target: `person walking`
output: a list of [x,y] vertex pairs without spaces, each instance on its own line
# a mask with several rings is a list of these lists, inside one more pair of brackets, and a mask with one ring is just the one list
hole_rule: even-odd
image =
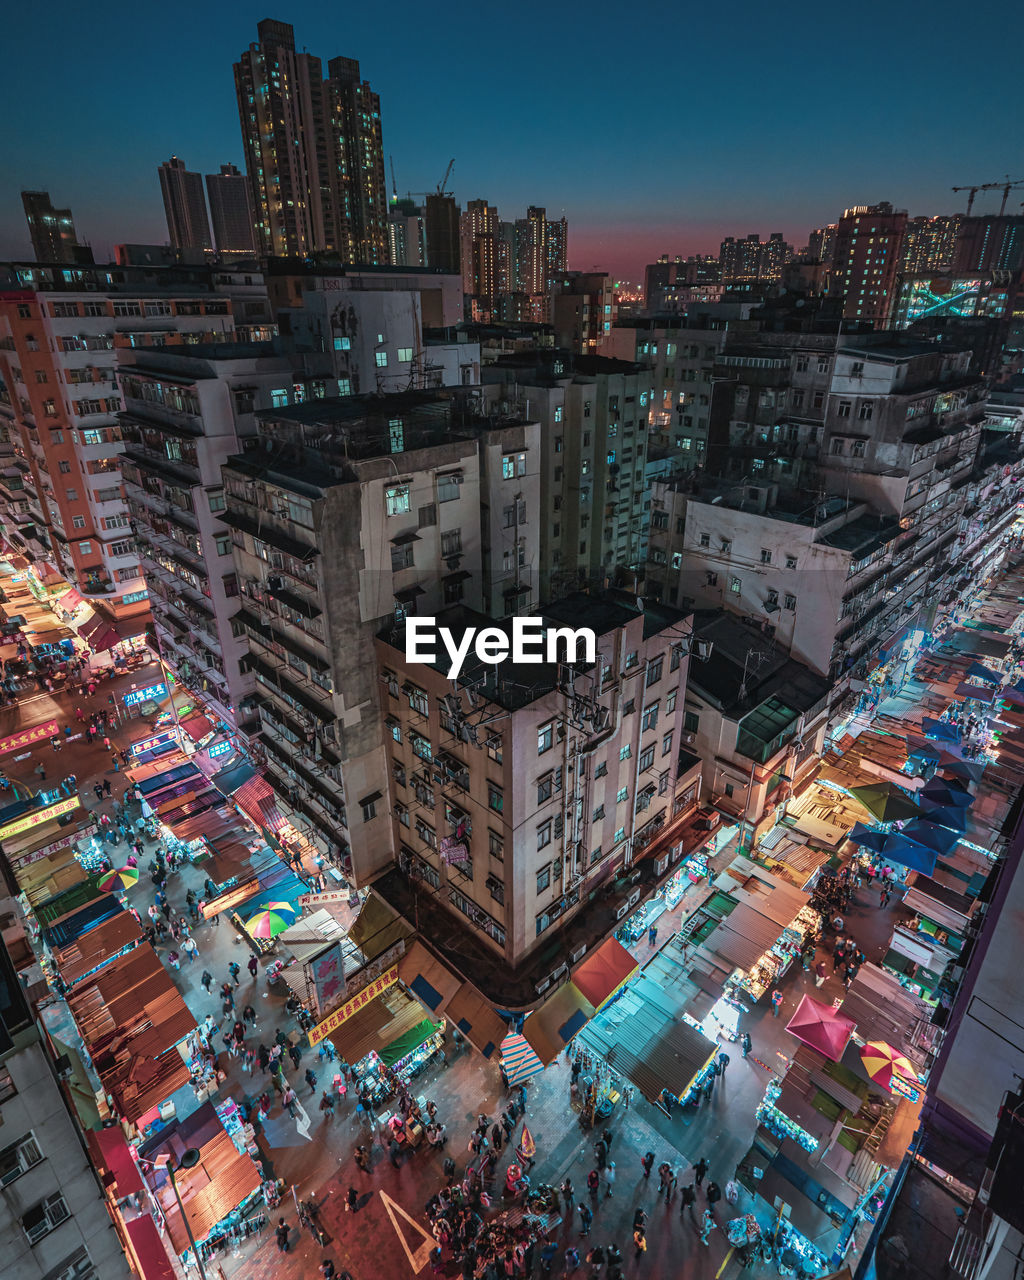
[[742,1055],[745,1060],[751,1051],[752,1047],[752,1042],[749,1032],[744,1032],[741,1041]]
[[716,1182],[711,1181],[707,1187],[706,1194],[709,1207],[714,1213],[714,1208],[717,1202],[721,1199],[722,1193],[720,1188]]
[[297,1095],[290,1085],[284,1090],[282,1097],[282,1104],[288,1111],[290,1116],[294,1118],[296,1114],[295,1109]]
[[112,792],[111,784],[109,779],[105,778],[104,777],[102,785],[105,796],[109,797]]
[[235,988],[239,986],[239,979],[240,967],[237,962],[233,961],[228,966],[228,971]]
[[603,1172],[605,1187],[605,1199],[610,1198],[613,1193],[613,1189],[616,1177],[615,1167],[615,1162],[609,1162]]
[[719,1074],[723,1077],[731,1060],[728,1054],[723,1050],[719,1052],[717,1059],[717,1063],[719,1070]]
[[633,1239],[636,1259],[639,1260],[647,1250],[647,1244],[644,1232],[642,1228],[633,1231]]
[[190,963],[194,962],[197,956],[198,948],[194,938],[187,934],[183,938],[181,944],[181,950],[187,957]]
[[276,1229],[275,1234],[277,1245],[280,1252],[287,1253],[290,1247],[289,1242],[290,1229],[283,1218],[281,1218]]
[[312,1068],[307,1068],[305,1071],[305,1079],[310,1089],[311,1096],[315,1094],[317,1086],[317,1078]]
[[696,1222],[694,1207],[696,1199],[696,1192],[693,1182],[681,1187],[681,1204],[680,1211],[681,1217],[688,1209],[691,1218]]
[[703,1245],[708,1246],[710,1232],[716,1228],[717,1224],[710,1209],[706,1209],[703,1213],[701,1223],[700,1240]]
[[701,1157],[699,1161],[692,1166],[694,1174],[694,1180],[697,1187],[701,1187],[704,1179],[708,1172],[709,1167],[706,1158]]
[[589,1206],[582,1202],[578,1207],[581,1221],[581,1229],[579,1233],[580,1237],[588,1237],[593,1219],[593,1214]]
[[648,1151],[641,1160],[641,1164],[644,1171],[643,1175],[646,1180],[649,1180],[655,1156],[653,1151]]
[[560,1189],[567,1215],[571,1215],[574,1201],[574,1189],[573,1184],[570,1178],[566,1177],[561,1185]]
[[247,963],[247,967],[253,981],[256,979],[258,971],[258,961],[256,955],[251,955]]
[[651,947],[655,946],[656,944],[658,933],[657,925],[650,925],[648,932],[648,942]]
[[818,989],[822,986],[827,976],[827,967],[823,960],[818,962],[815,968],[815,985]]
[[592,1198],[596,1201],[597,1194],[600,1183],[600,1174],[596,1166],[587,1174],[587,1184],[588,1190]]

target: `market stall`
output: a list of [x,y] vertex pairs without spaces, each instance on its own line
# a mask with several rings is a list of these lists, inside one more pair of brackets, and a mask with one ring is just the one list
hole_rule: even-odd
[[582,994],[572,981],[562,985],[526,1018],[523,1027],[523,1035],[545,1066],[554,1060],[568,1045],[594,1015],[595,1008]]
[[585,958],[573,973],[573,984],[596,1011],[602,1008],[638,970],[638,962],[616,939],[610,938]]
[[841,1059],[857,1025],[849,1018],[833,1009],[831,1005],[825,1005],[805,994],[786,1027],[787,1031],[802,1042],[833,1061]]
[[704,947],[728,963],[732,971],[727,989],[739,989],[756,1001],[777,985],[799,955],[805,932],[817,933],[821,926],[820,914],[806,901],[806,895],[801,893],[802,904],[785,926],[762,912],[769,904],[759,904],[757,910],[747,904],[740,904],[709,936]]

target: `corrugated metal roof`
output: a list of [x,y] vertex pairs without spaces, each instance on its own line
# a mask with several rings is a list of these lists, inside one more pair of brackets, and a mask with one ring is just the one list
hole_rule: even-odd
[[[260,1185],[259,1172],[250,1156],[237,1150],[227,1132],[222,1127],[200,1147],[200,1162],[192,1169],[183,1169],[175,1174],[175,1182],[193,1235],[197,1241],[203,1241],[217,1224]],[[191,1246],[168,1179],[163,1174],[157,1189],[157,1195],[167,1223],[168,1233],[175,1251],[180,1255]],[[181,1152],[172,1152],[173,1160]]]
[[60,976],[70,987],[112,954],[118,952],[127,945],[142,938],[144,930],[132,914],[123,910],[83,935],[75,941],[55,952],[55,958]]
[[437,958],[429,950],[419,939],[413,939],[399,962],[399,977],[407,985],[423,1006],[435,1015],[442,1011],[461,986],[460,979]]
[[554,1060],[557,1056],[594,1015],[594,1007],[582,994],[572,981],[561,987],[525,1020],[522,1033],[545,1067]]
[[747,971],[751,970],[768,948],[767,947],[733,931],[725,924],[720,924],[708,938],[706,944],[716,954],[735,966]]
[[422,1006],[399,989],[393,988],[363,1006],[328,1037],[344,1060],[355,1065],[373,1049],[379,1051],[423,1018]]

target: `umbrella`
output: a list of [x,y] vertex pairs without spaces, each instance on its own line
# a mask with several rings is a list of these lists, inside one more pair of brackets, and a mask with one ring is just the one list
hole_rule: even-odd
[[918,1083],[918,1077],[911,1062],[885,1042],[867,1042],[859,1051],[862,1062],[870,1078],[884,1087],[889,1088],[894,1075],[912,1083]]
[[247,931],[253,938],[272,938],[283,932],[295,922],[299,913],[291,904],[284,902],[271,902],[262,910],[257,912],[244,923]]
[[853,1020],[838,1013],[830,1006],[826,1006],[805,995],[786,1028],[795,1037],[837,1063],[841,1059],[856,1026]]
[[880,822],[892,822],[920,816],[920,809],[901,789],[888,782],[880,783],[851,788],[850,794]]
[[533,1049],[521,1034],[510,1033],[503,1041],[500,1047],[503,1067],[509,1086],[521,1083],[537,1072],[543,1070],[543,1064]]
[[919,819],[908,823],[901,829],[899,834],[935,852],[941,856],[947,854],[959,841],[958,833],[942,825],[936,824],[926,819]]
[[937,806],[926,809],[922,819],[930,824],[935,824],[957,832],[965,832],[967,828],[967,817],[964,809],[953,806]]
[[938,856],[935,851],[903,836],[901,832],[893,832],[880,852],[882,857],[893,863],[904,866],[930,877],[934,872]]
[[941,759],[941,753],[938,748],[929,743],[920,743],[912,746],[908,745],[908,757],[923,760],[933,760],[937,761]]
[[852,842],[876,852],[880,851],[884,845],[889,833],[880,829],[867,827],[862,824],[858,823],[849,832],[847,838]]
[[139,878],[138,868],[126,867],[110,870],[102,875],[97,882],[100,889],[105,892],[113,892],[125,889],[137,883]]
[[943,807],[950,806],[966,808],[973,804],[974,798],[958,782],[935,776],[921,790],[919,794],[922,800],[926,800],[933,805]]
[[966,675],[972,679],[978,679],[996,684],[1000,683],[1003,678],[999,675],[975,660],[967,669]]
[[948,721],[924,717],[922,721],[922,729],[926,736],[945,741],[960,742],[960,730],[956,725]]
[[947,773],[952,774],[956,777],[971,782],[976,782],[983,776],[987,761],[951,759],[943,763],[942,767]]

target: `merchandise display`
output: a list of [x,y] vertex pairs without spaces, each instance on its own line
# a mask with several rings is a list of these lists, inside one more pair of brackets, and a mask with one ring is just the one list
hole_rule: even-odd
[[764,1097],[755,1112],[756,1119],[778,1139],[789,1138],[795,1141],[807,1152],[814,1152],[819,1144],[818,1140],[804,1130],[781,1111],[775,1104],[782,1087],[782,1082],[774,1078],[767,1086]]

